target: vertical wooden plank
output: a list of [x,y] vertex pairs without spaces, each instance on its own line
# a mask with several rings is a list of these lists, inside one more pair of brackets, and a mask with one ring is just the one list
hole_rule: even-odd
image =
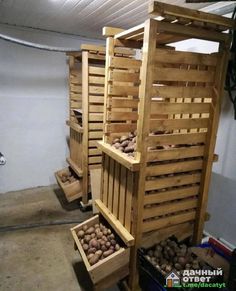
[[114,193],[113,195],[114,189],[113,190],[114,186],[114,161],[111,157],[110,159],[109,174],[109,178],[108,195],[108,207],[110,211],[112,211],[113,197]]
[[125,217],[125,226],[128,231],[131,231],[131,220],[132,204],[133,186],[133,174],[132,172],[128,170],[127,173],[127,183],[126,200]]
[[135,237],[135,244],[131,252],[132,256],[130,262],[130,269],[129,286],[131,290],[137,290],[138,286],[137,254],[137,251],[140,246],[141,242],[142,235],[142,231],[141,227],[143,218],[143,204],[145,189],[145,177],[147,154],[147,145],[145,142],[149,134],[150,115],[153,78],[154,64],[154,58],[156,47],[156,43],[157,21],[152,19],[148,19],[145,23],[144,31],[143,48],[143,54],[141,74],[141,83],[139,89],[140,106],[139,109],[138,132],[137,141],[137,152],[141,153],[140,160],[141,165],[140,169],[138,185],[138,192],[133,206],[136,213],[134,214],[135,220],[132,227],[134,232],[133,234]]
[[114,186],[113,203],[113,208],[112,213],[113,211],[114,216],[118,218],[119,208],[120,186],[120,171],[121,167],[119,163],[117,162],[115,162],[115,171]]
[[103,187],[102,191],[103,195],[103,202],[107,207],[108,203],[108,193],[109,177],[109,160],[110,160],[109,156],[105,154],[104,157],[104,162],[103,179]]
[[83,149],[82,154],[83,158],[82,162],[83,166],[82,169],[83,173],[82,188],[82,202],[85,204],[89,203],[88,202],[88,101],[89,85],[88,80],[89,76],[88,59],[88,52],[83,50],[82,55],[82,109],[83,115],[82,113],[83,133]]
[[[110,64],[109,61],[111,56],[114,56],[114,38],[110,37],[108,37],[106,41],[106,53],[105,72],[105,77],[104,96],[104,111],[103,124],[106,125],[107,123],[107,117],[108,109],[107,107],[109,95],[108,94],[108,88],[110,83],[108,77],[109,79],[109,68]],[[103,135],[103,141],[106,142],[107,142],[108,138],[104,133]]]
[[229,55],[229,43],[225,44],[221,43],[219,49],[222,54],[218,56],[218,63],[216,69],[215,86],[215,96],[212,108],[211,109],[209,123],[206,145],[205,146],[204,163],[201,182],[199,198],[199,202],[197,210],[196,220],[193,239],[194,243],[200,243],[202,238],[203,231],[204,225],[204,219],[206,211],[208,198],[208,194],[211,175],[215,144],[216,142],[216,137],[218,126],[220,113],[221,101],[224,94],[224,83],[227,67]]
[[127,180],[126,173],[127,169],[123,166],[121,166],[120,181],[120,189],[119,206],[119,220],[124,226],[125,218],[125,210],[126,204],[125,206],[126,200],[125,201],[126,192],[126,188]]

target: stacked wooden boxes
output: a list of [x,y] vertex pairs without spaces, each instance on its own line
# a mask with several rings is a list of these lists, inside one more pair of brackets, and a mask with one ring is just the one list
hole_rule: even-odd
[[[156,237],[165,238],[173,234],[179,234],[183,237],[192,236],[195,242],[201,242],[207,204],[207,198],[212,166],[221,101],[227,64],[230,41],[230,35],[222,32],[233,26],[232,21],[223,17],[161,3],[155,2],[150,6],[150,12],[156,16],[162,16],[161,19],[149,19],[143,24],[111,36],[105,27],[104,34],[108,36],[106,54],[104,132],[103,141],[97,144],[102,153],[102,176],[101,199],[96,201],[98,209],[131,249],[129,286],[131,290],[137,290],[137,250],[146,239]],[[213,41],[219,44],[218,52],[211,54],[177,51],[168,44],[192,38]],[[129,156],[112,146],[113,140],[129,134],[137,130],[137,144],[134,157]],[[129,60],[113,55],[116,48],[125,48],[142,49],[140,59]]]

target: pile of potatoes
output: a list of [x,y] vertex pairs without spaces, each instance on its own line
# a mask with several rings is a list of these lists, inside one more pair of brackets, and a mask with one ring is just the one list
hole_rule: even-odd
[[82,229],[77,232],[77,235],[79,239],[90,265],[95,265],[98,261],[103,259],[109,256],[120,249],[120,245],[118,244],[115,236],[110,229],[105,226],[101,223],[97,224],[94,224],[96,225],[89,227],[86,225],[83,226]]
[[203,261],[198,258],[192,254],[191,249],[184,244],[179,244],[172,239],[168,239],[162,241],[149,250],[147,252],[145,256],[147,260],[151,262],[153,266],[165,276],[173,270],[181,271],[184,270],[188,270],[193,269],[191,270],[204,269],[209,269],[209,266]]
[[59,177],[63,184],[64,183],[66,185],[67,185],[77,180],[73,173],[68,169],[68,171],[60,173],[59,172]]
[[136,131],[132,133],[130,133],[127,135],[122,136],[119,138],[115,138],[112,143],[112,147],[113,147],[125,153],[129,156],[133,157],[136,150],[136,143],[137,133]]

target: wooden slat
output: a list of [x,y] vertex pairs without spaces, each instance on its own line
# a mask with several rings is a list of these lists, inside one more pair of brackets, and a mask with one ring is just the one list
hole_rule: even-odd
[[120,187],[119,204],[119,221],[120,221],[123,226],[125,222],[125,201],[126,197],[127,181],[127,170],[126,168],[122,166],[121,168],[120,177]]
[[187,118],[185,119],[173,119],[159,120],[151,119],[150,122],[150,130],[153,131],[158,131],[156,130],[165,131],[179,129],[183,129],[202,128],[206,128],[208,127],[209,119],[207,118]]
[[108,93],[109,95],[126,96],[130,96],[128,95],[134,96],[138,96],[139,92],[139,88],[138,87],[130,86],[111,86],[111,84],[108,88]]
[[172,148],[167,150],[163,150],[149,151],[147,154],[147,160],[148,162],[153,161],[160,161],[177,159],[195,157],[202,157],[204,153],[204,146],[193,146],[195,147]]
[[102,139],[103,133],[102,131],[90,131],[88,135],[89,139]]
[[108,112],[107,116],[110,121],[120,121],[133,120],[137,120],[138,118],[138,113],[134,112],[114,112],[110,111],[112,112]]
[[184,114],[203,113],[209,113],[210,109],[210,103],[168,103],[152,101],[151,106],[151,113],[174,114]]
[[152,217],[165,215],[168,214],[184,210],[196,208],[197,206],[197,199],[195,198],[191,198],[193,199],[186,199],[182,201],[176,202],[164,203],[163,205],[155,206],[157,207],[144,208],[143,213],[143,219],[147,219]]
[[105,28],[104,26],[102,32],[103,36],[104,36],[108,37],[113,36],[116,34],[120,33],[120,32],[124,31],[124,29],[112,27],[105,26]]
[[203,160],[192,160],[188,161],[179,162],[164,164],[154,165],[148,166],[146,169],[146,176],[155,176],[168,174],[175,173],[187,172],[189,171],[198,170],[202,169],[203,164]]
[[128,246],[132,246],[134,243],[134,238],[126,229],[120,222],[109,210],[102,202],[102,201],[98,199],[95,202],[96,205],[99,210],[108,222],[114,229],[121,238],[125,243]]
[[102,158],[100,157],[102,156],[98,156],[90,157],[89,155],[88,159],[88,163],[90,164],[94,164],[101,163]]
[[101,155],[101,151],[97,149],[89,149],[88,151],[89,157],[92,156]]
[[89,76],[89,84],[99,84],[102,85],[100,84],[104,85],[105,78],[103,77],[93,76]]
[[108,104],[109,105],[113,108],[137,108],[138,106],[139,100],[137,99],[133,100],[133,99],[122,98],[118,98],[114,97],[115,98],[112,98]]
[[104,157],[103,170],[103,180],[102,185],[103,183],[102,194],[102,201],[107,207],[108,203],[108,194],[109,178],[109,164],[110,164],[109,160],[110,160],[109,156],[105,155]]
[[216,66],[218,55],[216,54],[206,54],[183,51],[179,51],[163,49],[156,49],[155,58],[155,62],[162,63],[180,64],[195,65],[197,65]]
[[115,39],[126,39],[133,35],[139,34],[140,32],[144,31],[144,24],[139,24],[141,25],[138,25],[127,30],[125,30],[115,35]]
[[97,75],[104,76],[105,74],[105,69],[103,67],[99,67],[91,66],[90,64],[89,69],[89,75]]
[[206,133],[188,133],[184,134],[179,133],[175,134],[166,134],[150,136],[148,137],[147,142],[148,146],[166,145],[181,144],[188,144],[188,143],[192,144],[197,143],[201,143],[205,142],[206,138]]
[[159,1],[153,1],[149,6],[148,12],[150,14],[162,16],[171,15],[169,16],[181,17],[185,19],[192,20],[200,21],[200,22],[216,24],[223,26],[229,27],[229,28],[234,26],[235,25],[232,19],[213,14],[208,13],[197,10],[195,10],[170,4],[158,2]]
[[90,113],[88,119],[89,122],[94,121],[103,121],[103,114],[99,113]]
[[196,196],[199,194],[199,190],[200,186],[199,185],[195,185],[195,186],[187,186],[176,188],[178,189],[169,190],[162,192],[158,192],[154,194],[146,194],[144,198],[144,205],[152,204],[156,204],[173,200],[187,198],[192,196]]
[[117,133],[134,132],[137,128],[137,124],[135,123],[110,123],[112,124],[107,124],[105,127],[105,133]]
[[130,59],[119,57],[110,57],[109,62],[110,67],[113,68],[120,68],[135,69],[139,69],[141,65],[142,62],[140,60]]
[[115,163],[113,159],[110,159],[109,172],[109,178],[108,195],[108,206],[107,206],[110,211],[112,211],[113,203],[114,187],[114,169]]
[[89,94],[104,94],[104,87],[93,86],[89,86]]
[[196,215],[196,211],[194,210],[192,211],[188,211],[188,212],[175,215],[165,218],[160,218],[156,220],[147,221],[143,222],[143,226],[142,228],[143,232],[148,232],[153,230],[157,230],[163,228],[177,224],[179,224],[185,222],[194,220]]
[[199,173],[193,173],[195,174],[191,174],[177,175],[172,177],[158,178],[153,180],[149,180],[145,182],[145,191],[157,190],[159,189],[177,186],[186,185],[190,184],[199,183],[201,178],[201,174]]
[[96,96],[89,96],[89,101],[90,105],[92,103],[104,104],[104,97]]
[[89,105],[89,112],[92,113],[90,112],[99,113],[103,113],[104,111],[104,106],[102,105]]
[[215,73],[214,71],[204,71],[189,69],[189,70],[174,68],[165,68],[157,67],[154,69],[154,73],[153,80],[158,81],[166,81],[187,82],[202,82],[206,83],[213,82]]
[[121,165],[117,162],[115,162],[115,168],[114,183],[114,187],[113,204],[113,208],[112,212],[117,219],[118,217],[119,209],[119,205],[120,187],[120,173]]
[[131,82],[138,83],[140,79],[139,77],[139,73],[133,73],[125,72],[110,71],[109,74],[109,80],[113,80],[113,82]]
[[129,171],[127,171],[127,187],[126,194],[125,211],[125,226],[128,231],[131,231],[131,227],[132,209],[132,203],[133,185],[133,173]]
[[98,123],[99,122],[92,122],[94,123],[90,122],[88,126],[89,127],[89,131],[94,130],[103,130],[103,123],[102,122]]
[[97,146],[97,142],[99,141],[95,140],[89,140],[89,148],[95,147],[96,149]]

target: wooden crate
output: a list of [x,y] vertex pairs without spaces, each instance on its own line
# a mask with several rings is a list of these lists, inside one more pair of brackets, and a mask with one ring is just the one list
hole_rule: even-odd
[[[101,168],[101,151],[97,149],[96,144],[97,141],[102,139],[103,133],[104,92],[105,72],[105,47],[92,45],[81,45],[81,51],[79,52],[69,53],[70,94],[70,119],[66,122],[70,127],[70,157],[66,160],[80,178],[82,176],[82,200],[84,204],[88,203],[89,182],[90,170],[91,169]],[[117,48],[115,52],[116,55],[126,57],[126,58],[133,55],[134,51],[130,49]],[[74,110],[79,110],[81,118],[78,120],[75,115]]]
[[82,196],[82,192],[81,181],[79,180],[77,180],[69,184],[63,183],[60,178],[61,174],[66,173],[68,173],[69,169],[67,168],[65,168],[61,170],[56,172],[55,175],[56,178],[58,183],[62,190],[65,194],[66,199],[70,202],[81,197]]
[[[105,109],[104,116],[105,130],[102,142],[98,142],[98,148],[103,152],[101,200],[97,200],[97,206],[101,212],[116,229],[120,231],[129,244],[128,233],[134,238],[134,245],[131,251],[130,272],[129,284],[132,291],[137,289],[136,257],[137,249],[145,242],[157,236],[163,239],[182,230],[182,236],[193,236],[194,242],[200,242],[202,235],[206,212],[208,191],[214,154],[214,150],[228,57],[229,47],[231,36],[222,32],[233,26],[233,21],[222,17],[156,2],[150,6],[150,12],[156,16],[161,14],[162,20],[149,19],[139,26],[119,32],[112,37],[107,32],[107,48],[105,78]],[[213,54],[178,51],[170,45],[174,42],[192,38],[213,41],[219,44],[219,51]],[[137,148],[134,159],[111,147],[113,139],[134,130],[137,129]],[[137,48],[137,59],[127,61],[123,57],[114,55],[114,50],[120,48]]]
[[[96,263],[95,265],[91,266],[88,261],[85,253],[79,240],[77,236],[77,232],[82,229],[83,226],[86,225],[89,227],[94,225],[100,222],[100,218],[98,214],[88,220],[72,228],[71,227],[71,232],[74,239],[76,245],[79,251],[83,261],[90,276],[93,283],[98,286],[102,283],[103,287],[104,285],[103,280],[108,277],[112,277],[114,281],[114,273],[115,275],[115,282],[120,279],[122,279],[128,275],[128,268],[130,252],[130,249],[126,247],[121,247],[120,250],[114,253],[108,257]],[[113,283],[112,281],[108,282],[108,286]]]

